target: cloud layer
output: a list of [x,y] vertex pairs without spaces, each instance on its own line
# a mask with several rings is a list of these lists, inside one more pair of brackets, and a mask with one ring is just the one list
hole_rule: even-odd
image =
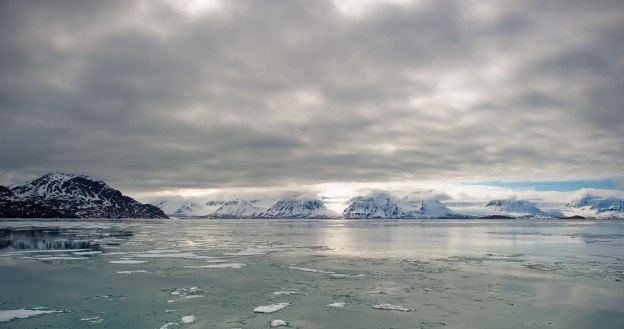
[[204,188],[287,186],[337,182],[547,180],[621,178],[624,165],[624,7],[619,0],[573,1],[364,1],[191,1],[182,6],[173,1],[4,1],[0,5],[0,184],[17,183],[52,170],[86,173],[131,192]]

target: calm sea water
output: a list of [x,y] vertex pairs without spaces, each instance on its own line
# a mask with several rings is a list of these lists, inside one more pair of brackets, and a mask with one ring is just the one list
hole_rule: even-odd
[[[325,220],[180,220],[158,221],[40,221],[9,220],[0,222],[0,328],[269,328],[272,320],[282,320],[293,328],[622,328],[624,321],[624,221],[510,220]],[[277,304],[284,308],[272,313],[256,313],[254,308]]]

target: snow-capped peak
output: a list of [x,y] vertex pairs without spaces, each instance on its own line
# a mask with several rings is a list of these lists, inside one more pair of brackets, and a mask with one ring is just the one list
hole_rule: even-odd
[[355,197],[349,200],[347,208],[343,212],[344,218],[420,218],[447,217],[455,215],[445,205],[435,200],[422,200],[414,199],[413,196],[406,196],[402,198],[398,198],[384,192],[374,192],[368,195]]
[[489,208],[499,213],[499,214],[517,216],[544,216],[547,214],[531,202],[526,200],[492,200],[485,203],[483,207]]

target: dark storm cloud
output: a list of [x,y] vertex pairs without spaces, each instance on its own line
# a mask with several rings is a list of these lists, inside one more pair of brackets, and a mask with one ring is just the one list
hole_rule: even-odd
[[16,183],[52,170],[86,173],[132,191],[302,184],[342,181],[591,179],[621,177],[624,163],[624,23],[624,7],[617,1],[415,1],[410,4],[381,4],[358,16],[345,15],[330,1],[223,1],[219,9],[192,13],[165,1],[17,1],[0,3],[0,184]]

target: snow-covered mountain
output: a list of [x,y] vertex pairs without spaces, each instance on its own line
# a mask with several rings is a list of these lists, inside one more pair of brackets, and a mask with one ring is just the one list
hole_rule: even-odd
[[[2,193],[2,206],[0,210],[0,217],[57,217],[78,218],[166,218],[165,214],[158,208],[151,205],[140,203],[133,199],[110,187],[103,182],[84,175],[77,175],[53,172],[27,183],[10,188],[11,195],[3,188]],[[33,209],[39,209],[37,216],[33,215]]]
[[199,201],[183,200],[162,200],[156,203],[166,214],[175,217],[195,217],[218,218],[337,218],[338,214],[326,208],[323,201],[314,196],[302,194],[291,194],[280,198],[274,197],[268,197],[248,199],[244,199],[238,198],[226,201],[222,200]]
[[226,202],[217,209],[213,213],[208,215],[208,217],[221,218],[253,218],[262,217],[262,215],[267,209],[271,205],[267,205],[265,200],[265,202],[256,199],[250,200],[237,199],[232,200]]
[[567,210],[572,210],[571,213],[587,217],[596,217],[607,218],[611,217],[618,218],[624,218],[624,200],[614,197],[602,198],[590,196],[585,196],[566,204]]
[[453,217],[455,214],[443,204],[435,200],[415,200],[407,196],[400,199],[385,193],[378,192],[363,196],[359,196],[349,199],[347,208],[342,213],[343,218],[434,218]]
[[482,207],[488,208],[494,211],[498,215],[503,215],[515,217],[538,216],[547,216],[547,214],[530,201],[524,200],[492,200],[485,203]]
[[166,215],[176,217],[187,217],[204,216],[209,214],[213,212],[213,208],[199,202],[190,200],[171,200],[165,199],[155,203],[155,206],[161,209]]
[[262,217],[273,218],[333,218],[337,217],[337,214],[327,209],[323,201],[313,197],[304,195],[298,195],[284,198],[279,200],[265,212],[263,213]]

